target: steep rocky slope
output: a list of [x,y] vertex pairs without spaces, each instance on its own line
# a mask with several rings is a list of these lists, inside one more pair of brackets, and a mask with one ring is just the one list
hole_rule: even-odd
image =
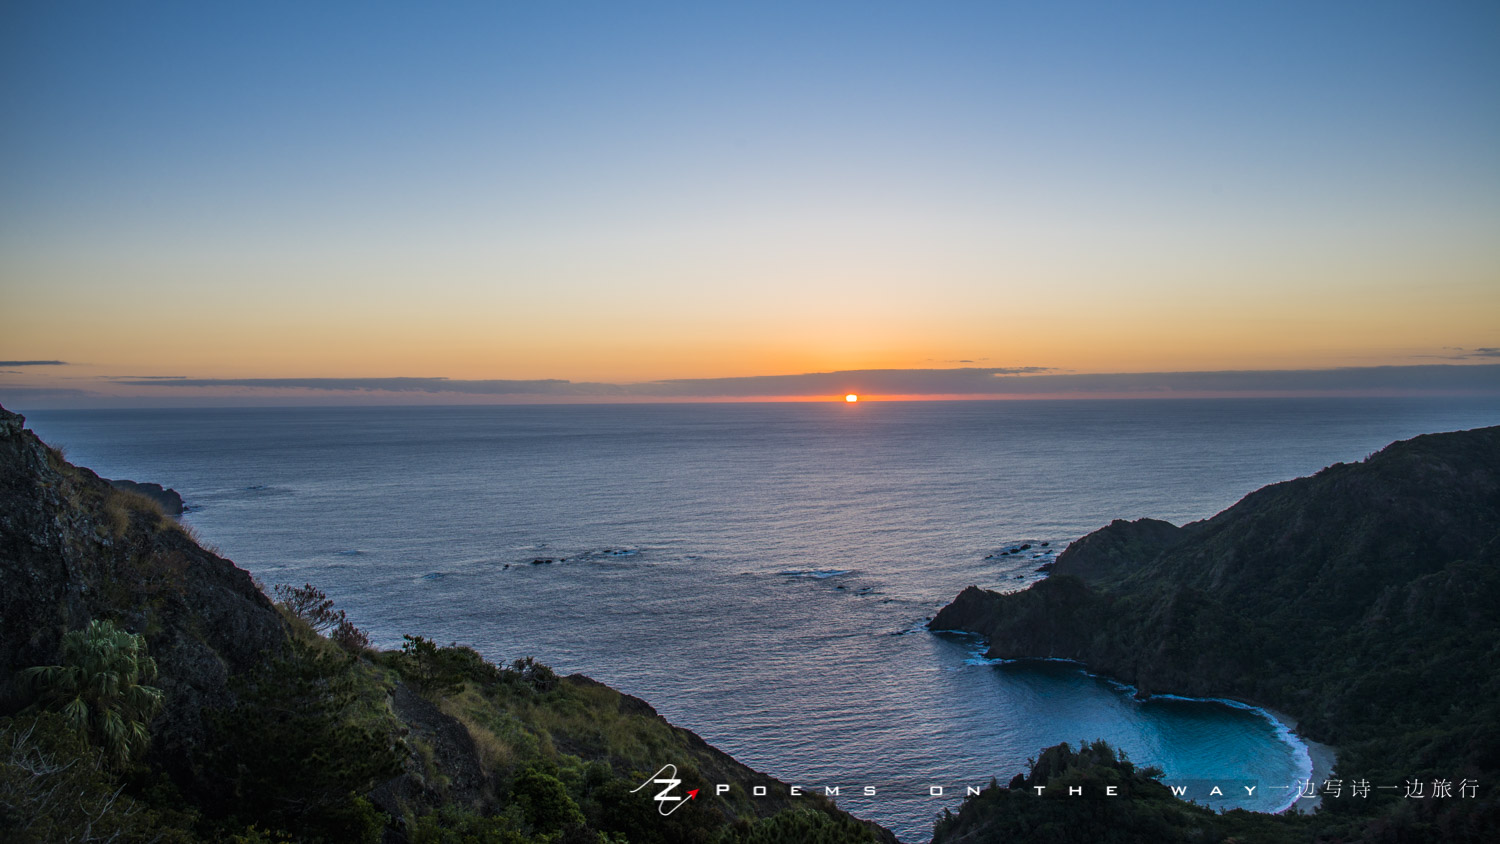
[[54,661],[62,634],[95,618],[112,618],[133,632],[143,633],[161,671],[159,683],[166,693],[166,711],[157,724],[157,751],[179,760],[204,738],[203,710],[228,703],[228,676],[245,670],[286,640],[285,622],[246,572],[201,547],[178,523],[164,516],[154,501],[114,487],[89,470],[73,466],[24,428],[23,417],[0,408],[0,712],[12,711],[26,700],[15,670]]
[[[1340,775],[1392,782],[1475,779],[1493,783],[1500,765],[1500,564],[1500,431],[1499,427],[1423,436],[1394,444],[1357,464],[1335,464],[1310,477],[1264,487],[1212,519],[1178,528],[1157,521],[1116,522],[1080,540],[1060,556],[1052,576],[1019,593],[1002,595],[970,587],[934,618],[932,629],[977,632],[988,638],[988,656],[1001,658],[1067,657],[1151,693],[1238,697],[1295,714],[1307,736],[1340,745]],[[1496,814],[1494,799],[1421,801],[1401,811],[1426,823],[1448,812]],[[1350,800],[1329,800],[1330,814],[1390,811],[1390,792],[1362,802]]]
[[[473,649],[410,637],[403,651],[370,651],[357,632],[325,639],[326,617],[270,601],[247,573],[205,548],[154,501],[72,465],[24,428],[24,418],[0,408],[0,840],[201,840],[398,841],[597,841],[740,841],[806,838],[832,842],[895,841],[888,831],[845,815],[822,797],[793,798],[785,784],[745,766],[661,717],[646,703],[579,675],[562,678],[526,659],[505,668],[487,663]],[[111,764],[36,696],[23,669],[59,662],[63,637],[99,618],[144,637],[165,707],[150,724],[150,751],[126,765]],[[632,790],[668,762],[697,797],[667,818],[657,812],[656,789]],[[730,794],[714,794],[716,783],[732,784]]]

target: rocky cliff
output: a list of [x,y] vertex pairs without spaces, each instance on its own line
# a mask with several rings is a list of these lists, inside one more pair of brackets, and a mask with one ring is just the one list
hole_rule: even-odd
[[1076,659],[1151,691],[1241,695],[1287,706],[1315,723],[1322,736],[1341,739],[1340,715],[1333,701],[1304,693],[1307,684],[1287,680],[1317,675],[1331,662],[1348,662],[1350,640],[1390,639],[1397,629],[1471,639],[1495,634],[1495,558],[1500,530],[1500,427],[1473,431],[1425,436],[1394,444],[1361,463],[1333,465],[1314,476],[1265,487],[1212,519],[1178,528],[1152,520],[1113,523],[1075,542],[1059,558],[1053,576],[1020,593],[1004,596],[971,588],[937,615],[931,628],[973,631],[988,636],[992,657],[1054,656]]
[[25,429],[22,417],[0,408],[0,713],[15,710],[25,699],[16,684],[18,668],[55,662],[62,634],[97,618],[113,619],[130,632],[143,633],[160,669],[159,685],[166,691],[166,709],[157,726],[156,751],[179,759],[204,737],[203,709],[226,704],[229,675],[245,670],[286,639],[282,617],[245,571],[203,548],[149,498],[115,488],[89,470],[73,466]]
[[[1308,477],[1261,488],[1214,518],[1179,528],[1150,520],[1114,523],[1081,539],[1060,556],[1054,574],[1023,592],[1001,595],[970,587],[934,618],[931,629],[977,632],[988,638],[988,656],[1000,658],[1060,657],[1080,661],[1092,670],[1132,683],[1143,692],[1239,698],[1292,712],[1310,737],[1340,745],[1340,772],[1374,780],[1493,778],[1500,772],[1500,678],[1492,668],[1500,657],[1500,427],[1422,436],[1394,444],[1356,464],[1337,464]],[[1331,811],[1362,811],[1360,806],[1334,801]]]
[[[658,715],[648,704],[580,675],[558,678],[546,667],[524,659],[507,668],[487,663],[473,649],[410,637],[403,651],[372,651],[356,627],[339,626],[337,640],[322,593],[299,608],[271,603],[248,573],[203,547],[153,499],[70,464],[24,427],[24,418],[0,408],[0,840],[503,841],[521,844],[575,840],[687,841],[820,840],[831,842],[895,842],[889,831],[846,815],[821,797],[793,798],[785,784],[749,768]],[[22,669],[59,663],[63,636],[101,618],[144,637],[165,707],[150,725],[150,752],[125,767],[110,762],[54,713],[38,709]],[[652,790],[632,790],[668,762],[698,797],[667,818],[658,814]],[[734,785],[726,796],[712,790],[720,782]],[[766,786],[766,798],[751,799],[754,786]]]

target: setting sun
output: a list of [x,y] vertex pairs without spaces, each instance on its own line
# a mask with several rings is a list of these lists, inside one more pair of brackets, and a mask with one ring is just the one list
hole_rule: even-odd
[[859,397],[855,394],[849,394],[845,396],[845,401],[849,403],[854,403],[858,401]]

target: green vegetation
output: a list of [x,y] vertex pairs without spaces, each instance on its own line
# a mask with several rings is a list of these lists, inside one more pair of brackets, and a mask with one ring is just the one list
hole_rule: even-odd
[[[321,842],[463,842],[633,844],[766,840],[781,830],[813,831],[826,841],[892,840],[885,832],[852,820],[820,797],[790,799],[783,787],[663,720],[645,703],[581,676],[562,677],[528,656],[498,667],[468,647],[408,635],[399,651],[372,651],[367,637],[316,586],[278,587],[274,604],[246,573],[204,548],[152,499],[113,487],[39,441],[19,416],[0,408],[0,679],[0,841]],[[684,789],[703,789],[666,818],[640,784],[666,763],[677,764]],[[771,797],[752,800],[745,791],[756,784],[771,787]],[[740,791],[712,797],[715,782],[735,783]]]
[[[121,767],[140,751],[136,745],[114,767],[103,764],[113,734],[76,729],[63,689],[108,688],[119,695],[88,699],[91,712],[114,712],[123,723],[141,725],[145,710],[117,705],[138,698],[153,669],[140,638],[101,621],[65,637],[66,665],[33,670],[44,692],[36,707],[61,709],[24,719],[0,721],[1,833],[23,840],[50,841],[87,828],[132,839],[330,842],[378,842],[388,833],[412,842],[534,844],[549,842],[754,844],[790,840],[840,844],[881,840],[873,830],[815,797],[762,818],[742,795],[734,802],[708,796],[713,778],[771,783],[656,716],[647,705],[585,678],[563,678],[529,657],[498,668],[470,648],[407,635],[401,651],[352,653],[316,632],[309,618],[343,617],[309,585],[296,591],[309,601],[282,601],[292,633],[283,649],[230,681],[234,704],[208,711],[206,741],[190,756],[190,767],[173,778],[152,763]],[[663,818],[649,797],[632,791],[665,760],[677,762],[686,789],[701,788],[700,797]]]
[[[419,757],[412,766],[428,792],[444,795],[436,811],[416,803],[408,807],[414,841],[497,841],[544,840],[628,842],[740,842],[755,829],[767,829],[747,797],[737,796],[734,802],[711,796],[713,781],[774,784],[663,720],[643,703],[583,677],[560,678],[544,664],[523,657],[502,668],[489,663],[467,646],[441,646],[421,637],[407,636],[400,651],[373,654],[371,665],[389,670],[393,678],[422,695],[437,711],[411,722],[421,757],[421,742],[443,743],[442,723],[460,728],[462,749],[449,744],[448,761],[464,754],[472,764],[429,769]],[[667,760],[678,764],[684,790],[701,789],[699,797],[663,818],[647,795],[632,792]],[[784,809],[782,823],[796,823],[793,812],[825,818],[815,823],[842,831],[837,841],[879,841],[867,826],[836,812],[823,798],[808,798],[798,811],[784,798],[763,810]]]
[[[966,800],[957,814],[947,814],[935,825],[933,844],[961,842],[1042,841],[1052,844],[1100,844],[1146,842],[1157,844],[1211,844],[1236,841],[1276,844],[1308,841],[1311,837],[1311,819],[1300,816],[1279,817],[1235,810],[1224,814],[1176,798],[1162,782],[1160,769],[1135,767],[1124,754],[1102,741],[1080,744],[1076,751],[1066,743],[1045,749],[1031,764],[1028,774],[1019,774],[1004,788],[994,784]],[[1116,796],[1106,796],[1112,786]]]
[[363,795],[400,772],[403,756],[394,745],[395,720],[384,713],[379,691],[357,660],[323,639],[293,639],[286,651],[234,681],[237,705],[212,713],[209,720],[217,740],[201,757],[201,799],[210,813],[233,821],[230,826],[255,824],[292,833],[302,840],[377,841],[383,822]]
[[[1331,466],[1314,476],[1263,488],[1212,519],[1178,529],[1160,522],[1117,522],[1077,542],[1058,559],[1053,576],[1022,592],[1004,596],[970,588],[935,618],[933,628],[975,631],[989,638],[991,657],[1065,656],[1143,690],[1206,697],[1232,696],[1290,712],[1308,736],[1337,745],[1341,795],[1325,797],[1314,831],[1328,840],[1488,841],[1486,830],[1500,828],[1500,803],[1491,787],[1500,771],[1500,558],[1500,427],[1398,442],[1360,464]],[[1357,779],[1383,786],[1425,781],[1426,799],[1404,799],[1400,790],[1378,789],[1356,798],[1350,786]],[[1461,799],[1455,786],[1465,778],[1485,784],[1475,798]],[[1431,783],[1443,779],[1455,785],[1451,797],[1433,799]]]
[[60,841],[138,841],[185,842],[195,840],[187,832],[164,822],[155,812],[130,795],[123,793],[100,748],[90,745],[64,717],[51,711],[0,719],[0,840],[22,844],[48,844]]
[[309,583],[301,587],[280,584],[273,588],[278,608],[304,624],[315,633],[328,635],[330,639],[347,651],[357,653],[369,648],[370,644],[368,636],[351,622],[344,611],[333,609],[334,601],[324,593]]
[[754,822],[737,824],[719,839],[720,844],[783,844],[788,841],[803,844],[857,844],[871,840],[868,828],[846,816],[842,817],[805,809],[791,809]]
[[57,710],[71,728],[102,749],[106,760],[118,768],[145,749],[150,740],[147,724],[162,708],[162,691],[147,684],[156,679],[156,662],[147,654],[143,637],[119,629],[111,620],[94,620],[83,630],[71,631],[63,637],[61,648],[62,665],[32,667],[25,672],[39,698],[33,708]]

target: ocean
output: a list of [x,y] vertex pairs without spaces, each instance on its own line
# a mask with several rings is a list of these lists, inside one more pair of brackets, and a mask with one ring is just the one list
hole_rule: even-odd
[[[1007,781],[1046,745],[1104,738],[1212,805],[1274,812],[1292,800],[1287,786],[1308,774],[1307,748],[1261,712],[1215,702],[1133,698],[1129,690],[1065,664],[986,664],[973,638],[929,633],[923,623],[966,586],[1021,589],[1069,542],[1117,518],[1156,517],[1179,524],[1212,516],[1259,486],[1312,473],[1329,463],[1358,461],[1397,438],[1500,423],[1500,401],[1492,399],[1162,399],[1156,400],[31,411],[29,427],[102,476],[160,483],[178,490],[192,509],[184,518],[207,542],[268,585],[313,583],[326,591],[379,646],[395,647],[405,632],[472,646],[494,661],[532,655],[563,673],[582,672],[650,702],[662,715],[750,765],[813,792],[838,786],[841,806],[890,828],[906,841],[926,841],[937,814],[960,803],[965,788]],[[1225,798],[1208,799],[1209,785],[1221,784]]]

